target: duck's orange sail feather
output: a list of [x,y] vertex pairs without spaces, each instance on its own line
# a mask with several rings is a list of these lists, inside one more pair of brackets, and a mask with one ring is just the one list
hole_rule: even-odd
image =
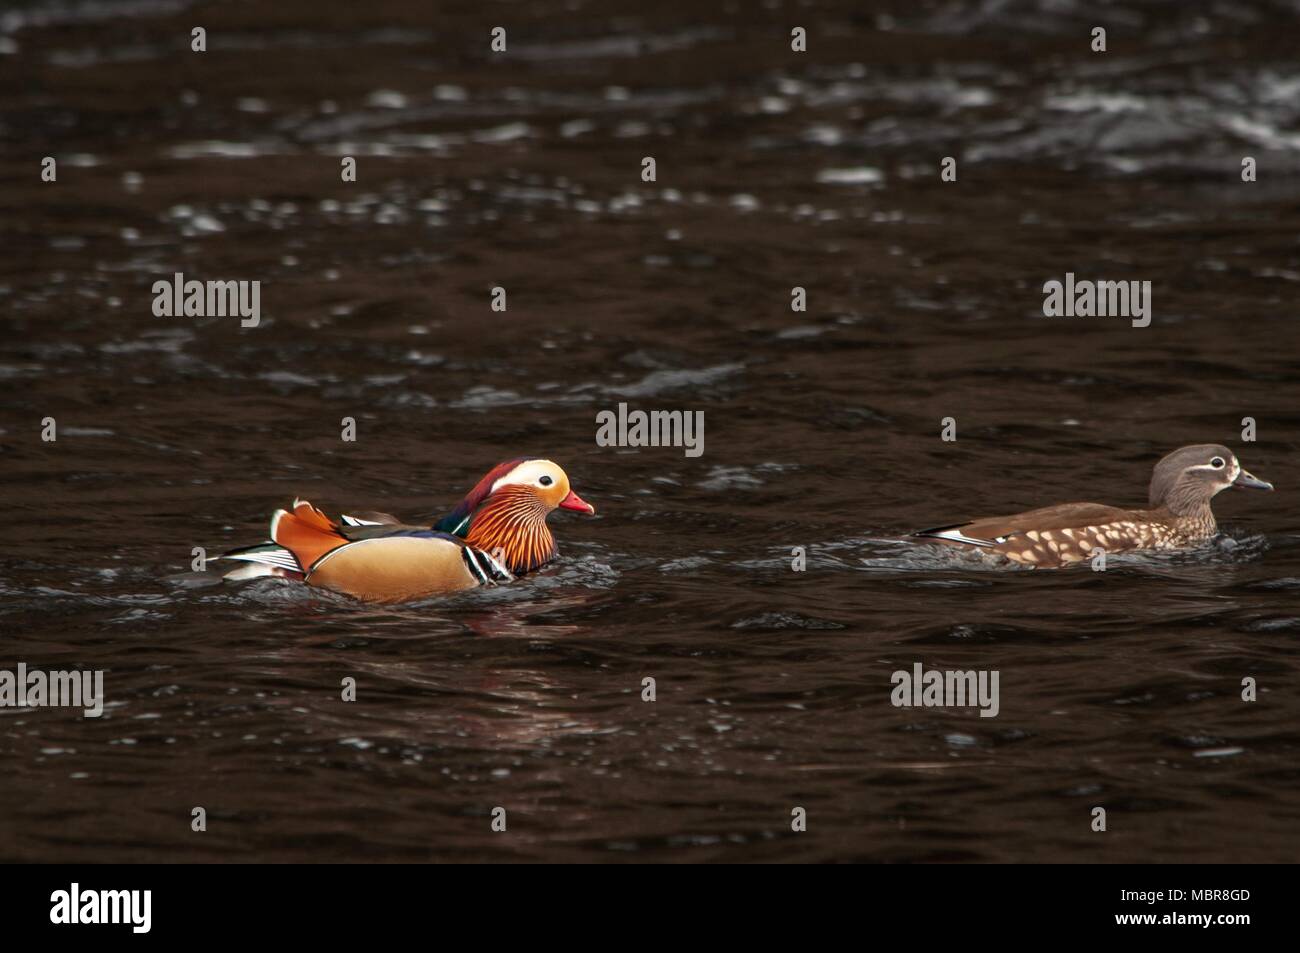
[[339,531],[337,526],[322,512],[307,501],[296,500],[292,512],[280,510],[273,516],[271,526],[271,538],[277,544],[292,552],[304,570],[308,571],[323,555],[349,542]]

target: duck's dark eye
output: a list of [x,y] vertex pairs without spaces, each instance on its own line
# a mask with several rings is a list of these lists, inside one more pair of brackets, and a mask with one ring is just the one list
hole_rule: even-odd
[[544,475],[539,478],[539,484],[543,486],[548,486],[552,485],[554,481],[552,477],[548,475]]
[[1211,460],[1211,466],[1217,469],[1221,469],[1225,466],[1225,462],[1223,458],[1219,457],[1216,457]]

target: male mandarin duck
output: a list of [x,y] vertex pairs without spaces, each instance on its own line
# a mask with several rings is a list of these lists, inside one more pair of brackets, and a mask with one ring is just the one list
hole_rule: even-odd
[[557,546],[545,520],[556,507],[593,514],[596,510],[573,491],[564,470],[548,459],[518,458],[500,464],[487,473],[450,514],[431,527],[408,525],[385,513],[369,513],[333,521],[307,501],[295,500],[291,511],[277,510],[270,521],[270,543],[232,551],[221,557],[254,564],[227,574],[226,578],[240,579],[263,575],[285,576],[372,602],[398,602],[507,581],[545,565],[557,555]]
[[1058,568],[1090,558],[1097,547],[1108,553],[1131,551],[1164,551],[1184,549],[1214,537],[1218,528],[1210,506],[1212,498],[1227,487],[1273,490],[1272,484],[1256,478],[1243,469],[1233,453],[1221,445],[1193,445],[1173,451],[1156,463],[1149,488],[1149,510],[1122,509],[1095,503],[1066,503],[1004,517],[993,517],[920,531],[912,536],[948,545],[971,547],[998,554],[1032,568]]

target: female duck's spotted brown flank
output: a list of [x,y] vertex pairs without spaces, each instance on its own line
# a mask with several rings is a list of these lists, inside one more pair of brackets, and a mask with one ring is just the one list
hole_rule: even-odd
[[1003,517],[992,517],[920,531],[912,536],[949,545],[974,547],[1004,556],[1019,564],[1040,568],[1058,568],[1090,558],[1097,547],[1108,553],[1148,550],[1168,551],[1188,548],[1213,537],[1218,529],[1210,504],[1212,498],[1227,487],[1273,490],[1272,484],[1256,478],[1243,469],[1233,453],[1221,445],[1196,445],[1180,448],[1161,459],[1155,467],[1149,489],[1149,510],[1130,510],[1092,503],[1066,503]]
[[279,510],[271,518],[269,543],[230,552],[221,557],[249,563],[225,576],[230,580],[272,575],[295,579],[373,602],[395,602],[432,596],[507,581],[545,565],[557,555],[557,547],[545,519],[556,507],[593,514],[594,508],[571,490],[566,472],[549,460],[521,458],[504,462],[486,474],[453,511],[432,527],[407,525],[387,513],[368,513],[332,521],[308,501],[295,500],[291,511]]

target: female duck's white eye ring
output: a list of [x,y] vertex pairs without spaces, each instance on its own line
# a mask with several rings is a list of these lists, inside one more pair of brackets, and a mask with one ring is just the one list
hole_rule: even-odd
[[1216,457],[1211,460],[1211,466],[1217,469],[1221,469],[1225,466],[1225,462],[1223,458],[1219,457]]
[[554,482],[551,476],[547,475],[544,475],[539,478],[539,484],[542,486],[551,486]]

